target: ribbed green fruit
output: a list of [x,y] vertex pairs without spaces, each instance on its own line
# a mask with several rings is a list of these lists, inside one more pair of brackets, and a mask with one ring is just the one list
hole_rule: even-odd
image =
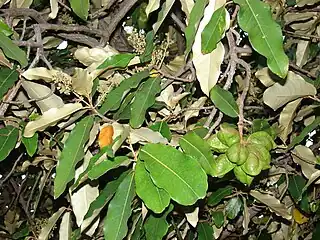
[[255,153],[249,152],[249,155],[246,162],[242,165],[241,166],[242,170],[247,174],[251,176],[256,176],[261,172],[262,168],[260,164],[260,160],[259,159]]
[[212,150],[214,150],[216,152],[221,153],[225,153],[228,149],[229,147],[221,142],[218,137],[217,134],[215,134],[211,136],[207,139],[207,142],[210,146]]
[[229,160],[230,161],[238,165],[241,165],[245,163],[248,157],[249,153],[248,149],[247,148],[244,144],[239,143],[235,143],[227,150],[226,154]]
[[220,141],[224,144],[230,147],[235,143],[240,142],[240,136],[238,130],[237,130],[228,124],[225,124],[225,123],[221,125],[220,130],[221,131],[218,131],[217,135]]
[[238,180],[244,184],[250,185],[252,182],[254,178],[254,177],[248,175],[244,172],[240,166],[236,166],[233,170],[235,175]]
[[267,133],[263,131],[259,131],[252,134],[248,137],[247,142],[251,143],[260,144],[266,148],[269,151],[275,147],[276,145],[273,140],[271,136]]
[[225,155],[227,154],[221,154],[215,159],[212,165],[213,171],[213,176],[218,177],[222,177],[227,173],[231,171],[236,165],[229,161],[227,156]]

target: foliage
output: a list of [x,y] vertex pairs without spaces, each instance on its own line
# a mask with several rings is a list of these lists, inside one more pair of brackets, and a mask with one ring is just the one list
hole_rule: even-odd
[[117,1],[95,0],[9,0],[0,2],[0,182],[0,239],[147,239],[288,239],[318,239],[320,231],[319,218],[320,194],[319,145],[320,28],[319,1],[219,0],[131,0]]

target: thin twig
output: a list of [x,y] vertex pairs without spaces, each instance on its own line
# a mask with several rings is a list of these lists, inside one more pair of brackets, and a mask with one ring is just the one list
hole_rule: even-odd
[[[22,82],[22,80],[19,80],[17,84],[16,84],[14,88],[11,89],[6,98],[6,101],[12,101],[16,95],[21,86]],[[0,106],[0,117],[3,117],[5,113],[10,105],[7,103],[2,103]]]
[[289,66],[290,67],[299,72],[302,73],[307,76],[312,78],[315,79],[317,78],[317,76],[306,70],[292,63],[290,63]]
[[215,128],[219,127],[217,126],[221,123],[223,116],[223,114],[220,110],[218,118],[216,120],[212,126],[210,128],[207,134],[204,138],[205,139],[206,139],[211,135]]
[[302,33],[292,32],[285,30],[283,30],[283,32],[297,38],[302,38],[310,40],[308,39],[314,39],[318,41],[320,40],[320,36],[310,34]]
[[14,172],[15,169],[18,163],[21,159],[23,155],[23,153],[19,155],[19,156],[14,163],[12,168],[8,174],[0,183],[0,189],[4,183],[5,182],[9,179]]
[[172,12],[171,12],[170,16],[178,26],[182,32],[185,32],[186,25],[179,19],[177,15]]
[[173,76],[171,75],[166,73],[160,69],[157,69],[158,73],[159,73],[166,78],[176,80],[174,81],[188,82],[192,82],[194,81],[193,79],[189,79]]

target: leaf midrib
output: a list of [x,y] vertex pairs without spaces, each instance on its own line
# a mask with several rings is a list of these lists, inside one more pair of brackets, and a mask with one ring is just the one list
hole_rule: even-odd
[[[263,38],[262,38],[264,42],[266,42],[267,45],[273,57],[276,62],[279,69],[277,69],[281,71],[279,72],[282,72],[279,66],[279,63],[276,57],[275,56],[274,52],[273,52],[271,47],[263,30],[261,27],[260,23],[257,18],[251,6],[252,5],[250,5],[248,0],[245,0],[245,1],[247,4],[250,10],[250,11],[256,22],[260,31],[263,36]],[[259,3],[260,5],[260,2]]]
[[[90,119],[88,119],[88,120],[84,125],[83,127],[84,131],[82,131],[80,144],[78,145],[80,145],[77,149],[75,154],[73,156],[75,157],[71,158],[74,160],[71,161],[72,165],[73,166],[69,167],[67,173],[68,173],[67,177],[67,181],[71,180],[70,177],[71,171],[74,170],[74,166],[75,166],[74,164],[75,160],[77,157],[79,153],[80,149],[82,149],[83,150],[81,146],[84,140],[84,138],[86,131],[87,126],[88,128],[89,122]],[[60,161],[64,158],[62,158],[58,161]],[[65,182],[64,186],[66,184]],[[61,195],[61,194],[62,193],[58,194]],[[60,190],[61,192],[61,189]]]
[[0,152],[3,152],[1,151],[5,148],[4,147],[8,141],[8,140],[11,136],[12,135],[14,130],[15,130],[14,126],[11,130],[10,129],[7,135],[7,137],[3,143],[1,147]]
[[3,80],[1,86],[0,84],[0,89],[3,89],[3,87],[8,80],[15,72],[15,70],[11,70],[10,74],[6,76],[7,77]]
[[[215,92],[220,99],[224,102],[230,107],[231,107],[231,108],[234,112],[236,115],[237,116],[238,116],[238,112],[236,110],[233,105],[232,105],[227,101],[225,99],[220,93],[219,91],[220,90],[216,91]],[[229,94],[228,90],[227,93]]]
[[[133,182],[134,173],[133,175],[132,173],[128,189],[129,190],[125,192],[127,192],[124,204],[122,210],[120,222],[121,223],[123,222],[123,218],[125,209],[125,207],[127,204],[130,193],[130,189]],[[114,239],[118,239],[120,228],[122,224],[119,224],[116,232],[116,238]]]
[[188,183],[175,172],[169,167],[161,162],[161,161],[156,158],[152,155],[147,152],[143,149],[140,150],[145,153],[155,160],[159,163],[165,168],[171,172],[179,179],[187,186],[188,186],[197,198],[199,198],[202,196],[198,196],[198,195]]
[[194,145],[185,138],[182,138],[181,140],[186,142],[188,144],[194,149],[198,152],[199,152],[202,157],[204,157],[211,170],[213,170],[206,156]]
[[[218,26],[221,22],[221,16],[222,16],[224,11],[220,11],[222,12],[218,15],[218,19],[215,25],[214,26],[214,27],[211,33],[209,38],[208,39],[207,43],[205,45],[207,49],[209,44],[211,38],[212,38],[213,35],[215,35],[215,31]],[[210,19],[209,24],[211,20],[212,19]],[[219,10],[218,8],[216,11]],[[217,44],[216,42],[215,44]]]

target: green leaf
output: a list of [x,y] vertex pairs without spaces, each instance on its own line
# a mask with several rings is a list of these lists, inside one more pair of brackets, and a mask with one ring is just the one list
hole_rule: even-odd
[[318,127],[319,127],[320,123],[320,116],[316,117],[314,121],[309,125],[304,128],[299,135],[294,138],[288,146],[287,150],[291,149],[291,148],[297,144],[298,144],[306,138],[304,137],[307,137],[309,133]]
[[155,24],[153,24],[153,28],[154,34],[156,34],[163,22],[167,15],[171,9],[175,1],[176,0],[165,0],[165,1],[161,7],[161,10],[159,11],[157,20]]
[[148,218],[146,220],[144,226],[145,231],[146,235],[146,239],[158,240],[162,240],[169,228],[169,224],[166,220],[168,214],[172,211],[174,207],[172,203],[164,213],[160,215],[150,214]]
[[221,111],[225,114],[229,116],[234,118],[238,117],[238,115],[239,111],[238,106],[232,95],[229,91],[223,89],[217,85],[213,87],[210,92],[210,97],[215,106]]
[[226,10],[224,6],[215,11],[212,16],[209,22],[205,27],[201,34],[201,49],[203,53],[203,54],[207,54],[213,51],[217,47],[217,43],[221,40],[225,32],[226,28]]
[[144,71],[137,73],[130,77],[122,81],[119,86],[115,88],[109,93],[108,94],[104,102],[98,111],[102,114],[104,114],[108,112],[108,111],[112,111],[117,110],[120,106],[123,99],[128,92],[129,91],[134,88],[137,88],[141,81],[149,76],[149,71]]
[[89,0],[69,0],[70,4],[71,7],[74,13],[79,17],[84,20],[87,20],[90,5]]
[[267,63],[270,70],[281,78],[285,78],[287,74],[288,70],[289,62],[288,58],[285,53],[283,47],[283,38],[280,26],[273,20],[269,5],[259,0],[234,0],[234,2],[240,5],[240,10],[238,14],[238,22],[241,28],[248,33],[249,40],[255,50],[262,55],[267,58]]
[[22,142],[24,145],[26,149],[29,156],[32,157],[36,152],[38,145],[38,133],[35,133],[31,138],[27,138],[23,136],[22,137]]
[[242,202],[240,198],[239,197],[235,197],[235,198],[230,199],[226,207],[225,212],[226,215],[229,219],[233,219],[238,215],[241,210],[242,206]]
[[0,70],[0,99],[1,101],[3,97],[11,87],[13,87],[15,82],[18,80],[19,74],[16,70],[2,67]]
[[54,197],[57,198],[63,193],[69,181],[73,180],[75,173],[75,167],[78,162],[84,157],[84,147],[89,138],[91,129],[93,125],[94,120],[93,116],[88,116],[83,119],[74,127],[66,141],[63,150],[62,150],[58,164],[56,168],[56,176],[54,180]]
[[28,60],[24,51],[22,50],[12,42],[12,40],[6,36],[1,32],[0,33],[0,47],[3,51],[5,55],[11,59],[15,60],[19,62],[22,68],[23,68],[28,65]]
[[136,192],[138,196],[142,199],[146,206],[154,212],[156,213],[160,213],[169,205],[170,201],[170,197],[168,193],[163,189],[157,187],[153,182],[142,161],[138,161],[135,168],[135,178]]
[[199,240],[210,240],[214,239],[214,235],[213,237],[214,232],[212,226],[210,226],[210,224],[206,222],[200,222],[197,227],[198,237]]
[[1,32],[6,36],[8,37],[13,34],[13,32],[11,28],[1,19],[0,20],[0,32]]
[[[154,49],[155,45],[154,44],[154,32],[152,30],[147,33],[145,38],[146,44],[145,50],[144,50],[143,54],[140,55],[140,62],[143,63],[150,61],[151,61],[152,57],[152,53]],[[157,1],[159,0],[155,0]]]
[[179,144],[180,146],[186,154],[191,156],[195,159],[197,159],[200,164],[207,174],[213,176],[213,172],[212,165],[214,161],[214,158],[211,151],[210,147],[207,142],[200,137],[195,133],[193,132],[189,132],[180,139]]
[[293,175],[289,177],[289,181],[288,190],[291,196],[296,203],[300,201],[301,200],[304,189],[305,184],[306,186],[306,182],[305,178],[299,175]]
[[96,154],[91,158],[87,167],[79,176],[71,188],[72,191],[76,189],[81,183],[88,179],[88,173],[93,167],[100,158],[105,154],[110,157],[114,157],[112,147],[111,145],[103,147],[97,154]]
[[211,213],[212,219],[216,227],[219,228],[222,226],[223,226],[224,222],[224,215],[222,211],[216,211]]
[[313,230],[312,239],[313,240],[318,240],[320,237],[320,223],[319,221],[316,225],[315,229]]
[[117,179],[107,183],[107,185],[101,191],[98,197],[91,203],[89,208],[84,218],[85,219],[91,217],[94,213],[98,211],[99,212],[105,207],[112,198],[117,190],[120,184],[128,174],[128,171],[127,171],[123,173],[122,173],[118,179],[117,177]]
[[190,19],[188,25],[185,29],[186,44],[186,48],[185,55],[187,56],[191,50],[193,43],[195,39],[196,33],[199,26],[200,21],[203,16],[204,12],[204,10],[209,1],[207,0],[197,0],[194,5],[191,11],[190,15]]
[[151,107],[155,102],[155,98],[157,94],[161,91],[161,79],[159,78],[149,78],[136,93],[135,97],[131,106],[131,110],[130,123],[131,127],[135,128],[139,128],[143,123],[144,122],[147,109]]
[[171,141],[172,135],[169,127],[167,123],[168,122],[162,121],[158,122],[157,122],[150,126],[149,128],[160,133],[161,133],[161,135],[167,139],[169,140],[167,141]]
[[113,118],[113,119],[118,120],[128,120],[130,119],[131,111],[131,106],[129,105],[132,101],[135,95],[136,91],[132,91],[134,92],[131,92],[125,97],[121,103],[121,105],[119,109],[114,113]]
[[108,70],[114,68],[123,68],[127,67],[130,62],[135,56],[135,54],[127,53],[121,53],[123,54],[119,54],[113,55],[107,58],[102,64],[97,67],[97,69],[104,69]]
[[93,166],[89,172],[88,173],[88,177],[92,180],[99,178],[101,176],[107,172],[112,169],[118,168],[119,166],[128,165],[131,161],[128,157],[124,156],[119,156],[112,159],[106,159],[99,163]]
[[127,223],[132,211],[131,207],[131,203],[134,197],[135,197],[134,176],[133,172],[130,172],[120,184],[116,193],[114,197],[111,201],[109,205],[107,215],[104,221],[104,235],[105,239],[122,240],[126,235],[128,230]]
[[208,199],[208,205],[210,206],[214,206],[218,204],[221,200],[227,196],[231,195],[232,193],[233,187],[231,186],[227,186],[223,188],[220,188],[211,194]]
[[145,162],[145,166],[149,173],[153,181],[157,187],[162,188],[167,191],[173,200],[182,205],[193,205],[197,200],[205,197],[207,188],[207,177],[204,171],[200,166],[197,161],[189,156],[184,155],[183,153],[170,146],[159,144],[147,144],[139,151],[139,157]]
[[4,128],[1,128],[0,131],[0,161],[3,161],[10,153],[14,148],[17,142],[19,134],[19,130],[16,128],[12,126],[9,125]]

